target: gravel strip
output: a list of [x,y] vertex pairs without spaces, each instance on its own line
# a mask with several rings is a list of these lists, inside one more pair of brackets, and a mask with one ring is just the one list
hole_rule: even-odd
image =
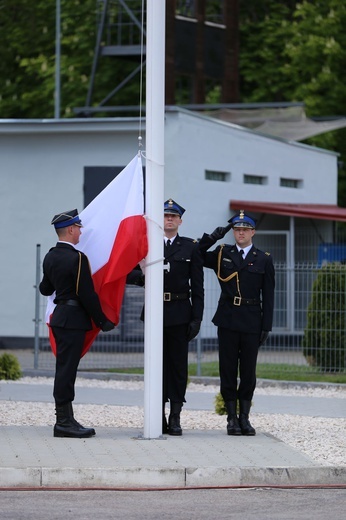
[[[259,414],[254,411],[251,415],[253,426],[260,431],[270,433],[292,447],[304,453],[317,462],[325,466],[346,466],[346,418],[338,419],[278,414]],[[117,428],[126,427],[142,429],[144,416],[143,408],[102,405],[74,405],[77,420],[87,425]],[[0,401],[0,410],[1,422],[2,426],[19,425],[30,425],[45,426],[54,424],[54,409],[51,403]],[[346,387],[311,388],[307,387],[282,388],[278,386],[256,388],[256,395],[288,395],[346,399]],[[197,429],[220,430],[220,434],[224,435],[226,430],[226,418],[211,411],[191,411],[183,409],[181,416],[182,428],[189,430]],[[92,380],[79,378],[75,387],[94,387],[135,390],[144,388],[143,381]],[[218,393],[220,389],[216,386],[190,383],[188,391]],[[25,377],[15,383],[49,384],[53,385],[53,378],[35,378]]]
[[[292,384],[288,387],[279,383],[266,386],[257,386],[255,393],[259,395],[298,396],[332,398],[342,398],[346,399],[346,385],[337,385],[315,386],[304,383],[300,385],[298,382],[296,387]],[[80,377],[76,381],[76,387],[103,388],[107,388],[133,390],[144,390],[144,382],[136,380],[124,380],[88,379]],[[53,385],[54,380],[50,377],[31,377],[27,376],[15,381],[1,381],[2,384],[10,383],[13,384],[38,384]],[[208,384],[201,384],[190,382],[187,389],[192,392],[203,392],[217,394],[220,386]]]

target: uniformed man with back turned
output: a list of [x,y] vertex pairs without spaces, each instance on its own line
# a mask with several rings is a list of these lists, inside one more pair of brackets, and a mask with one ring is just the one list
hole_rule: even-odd
[[[230,219],[228,226],[216,228],[210,235],[204,234],[199,244],[200,250],[204,258],[204,266],[214,270],[221,288],[221,293],[217,309],[212,321],[218,327],[219,364],[221,391],[227,410],[227,435],[255,435],[255,431],[249,420],[250,407],[256,384],[256,366],[259,347],[265,342],[272,327],[274,299],[275,276],[273,263],[271,255],[256,248],[251,241],[255,233],[256,221],[242,210]],[[207,252],[218,240],[222,239],[232,227],[235,240],[235,245],[221,244],[211,252]],[[239,418],[238,413],[237,400],[239,404]]]
[[63,212],[54,216],[52,222],[58,237],[58,242],[46,255],[43,262],[43,278],[39,287],[41,294],[48,296],[55,292],[54,302],[56,306],[50,320],[50,324],[56,345],[56,365],[53,394],[56,408],[56,423],[54,427],[54,437],[85,438],[95,435],[95,428],[85,428],[75,420],[72,405],[75,394],[75,381],[87,330],[92,330],[92,321],[103,331],[111,331],[115,325],[103,313],[97,293],[95,292],[88,259],[86,255],[76,249],[81,233],[82,223],[79,217],[77,209]]

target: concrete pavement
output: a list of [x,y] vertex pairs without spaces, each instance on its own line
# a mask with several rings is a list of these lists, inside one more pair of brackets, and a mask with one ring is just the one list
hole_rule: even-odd
[[[227,436],[225,431],[207,431],[185,430],[182,437],[165,436],[159,439],[143,440],[142,431],[134,428],[97,428],[97,435],[90,439],[62,439],[52,437],[52,426],[0,426],[0,487],[49,488],[121,488],[258,486],[346,485],[346,467],[323,466],[264,431],[258,430],[255,437],[237,437]],[[256,395],[254,401],[257,413],[282,413],[329,417],[345,417],[345,400],[304,397],[285,397]],[[98,388],[83,388],[83,393],[77,389],[75,403],[131,405],[141,405],[143,401],[142,392],[134,390],[113,390]],[[51,385],[0,382],[0,400],[52,402]],[[186,409],[213,409],[213,394],[194,392],[188,392]]]

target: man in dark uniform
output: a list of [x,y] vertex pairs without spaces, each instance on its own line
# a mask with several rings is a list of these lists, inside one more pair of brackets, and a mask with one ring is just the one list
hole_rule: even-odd
[[54,301],[56,305],[50,323],[56,344],[56,368],[53,394],[56,407],[56,423],[54,427],[54,436],[83,438],[95,435],[95,430],[91,428],[84,428],[74,418],[72,404],[75,394],[74,390],[77,371],[84,343],[86,332],[92,329],[92,321],[105,332],[113,329],[115,325],[103,313],[98,296],[95,292],[88,259],[86,255],[75,248],[79,241],[82,225],[77,209],[61,213],[55,216],[52,221],[59,239],[55,247],[51,248],[45,257],[43,263],[43,278],[39,287],[41,293],[46,296],[56,293]]
[[[188,376],[188,343],[198,335],[203,315],[204,301],[203,263],[196,241],[190,238],[182,237],[178,234],[178,229],[182,222],[182,215],[186,210],[170,198],[164,204],[164,290],[163,299],[164,303],[163,320],[163,433],[178,436],[182,435],[182,429],[180,423],[180,414],[185,398]],[[138,285],[144,285],[143,275],[137,269],[137,277],[134,270],[128,277],[128,283],[134,283]],[[165,404],[170,401],[170,413],[167,425],[165,411]]]
[[[265,342],[272,327],[274,299],[275,276],[273,262],[269,253],[262,252],[252,244],[256,223],[254,219],[242,211],[231,218],[227,227],[217,227],[211,235],[204,234],[199,244],[201,252],[204,257],[204,266],[213,269],[217,276],[221,289],[221,294],[216,312],[212,321],[218,327],[219,361],[221,392],[227,411],[227,435],[255,435],[255,430],[249,422],[249,414],[256,383],[256,366],[259,347]],[[210,252],[206,252],[218,240],[222,239],[232,227],[235,239],[235,245],[221,245]],[[239,419],[237,413],[237,399],[239,403]],[[238,370],[240,382],[238,386]]]
[[[198,335],[203,315],[204,302],[203,263],[196,241],[190,238],[179,236],[178,229],[182,222],[182,216],[185,210],[171,198],[164,203],[164,261],[168,269],[164,269],[164,292],[163,365],[163,403],[170,401],[170,413],[168,423],[168,434],[173,435],[181,435],[180,414],[185,398],[188,376],[188,343]],[[164,412],[163,430],[165,430],[165,414]]]

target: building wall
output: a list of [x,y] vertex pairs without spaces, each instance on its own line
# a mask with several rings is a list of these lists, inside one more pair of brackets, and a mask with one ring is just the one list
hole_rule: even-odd
[[[0,198],[2,222],[2,246],[0,280],[0,340],[9,337],[33,337],[34,325],[36,243],[41,245],[41,257],[56,243],[56,236],[50,221],[55,213],[74,208],[83,209],[83,175],[85,166],[125,166],[138,152],[138,120],[126,119],[81,120],[53,121],[0,121]],[[166,113],[165,140],[165,198],[172,197],[187,209],[180,234],[199,238],[204,231],[212,231],[216,226],[225,224],[232,213],[229,208],[230,199],[336,204],[337,159],[335,154],[257,135],[241,128],[176,109]],[[279,188],[279,176],[300,177],[304,180],[302,189],[296,190]],[[243,173],[267,175],[269,180],[267,186],[243,185]],[[226,182],[204,180],[206,169],[230,172],[230,180]]]
[[[165,133],[165,195],[177,199],[182,206],[188,209],[184,217],[184,225],[183,230],[195,237],[199,237],[203,231],[211,231],[217,226],[225,224],[233,213],[229,208],[230,199],[279,202],[337,204],[337,156],[322,150],[277,139],[270,139],[239,127],[182,111],[175,111],[168,115]],[[205,169],[230,173],[230,180],[226,182],[205,180]],[[258,175],[268,177],[268,184],[264,185],[244,184],[243,174]],[[302,180],[302,189],[280,187],[280,177]],[[267,216],[266,225],[275,223],[277,216]],[[289,230],[288,217],[283,220]]]
[[0,282],[1,291],[0,304],[0,338],[4,336],[32,336],[34,332],[34,320],[36,244],[41,244],[42,257],[56,242],[56,235],[54,229],[50,224],[52,217],[57,213],[77,207],[80,212],[83,208],[83,166],[101,166],[125,165],[137,154],[137,138],[135,126],[129,124],[124,126],[120,132],[114,130],[114,125],[94,124],[88,126],[85,122],[62,124],[53,123],[47,124],[13,123],[8,132],[0,133],[0,169],[1,175],[0,202],[2,210],[2,227],[3,231]]

